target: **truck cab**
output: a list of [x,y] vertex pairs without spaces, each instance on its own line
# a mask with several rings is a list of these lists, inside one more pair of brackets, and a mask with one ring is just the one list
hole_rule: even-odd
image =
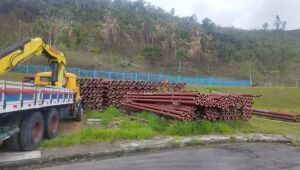
[[[65,73],[63,79],[63,83],[62,83],[63,88],[65,88],[70,89],[74,91],[76,96],[76,101],[78,101],[80,97],[80,92],[79,87],[77,83],[77,76],[75,74],[71,73]],[[37,73],[34,78],[34,84],[40,86],[50,86],[51,84],[51,72],[39,72],[41,73]]]

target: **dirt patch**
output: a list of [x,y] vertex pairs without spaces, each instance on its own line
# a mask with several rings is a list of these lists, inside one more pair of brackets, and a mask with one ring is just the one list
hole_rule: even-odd
[[59,133],[61,134],[68,133],[80,130],[80,128],[81,130],[83,126],[84,128],[84,122],[77,122],[70,120],[64,120],[63,122],[62,120],[60,127],[60,131]]

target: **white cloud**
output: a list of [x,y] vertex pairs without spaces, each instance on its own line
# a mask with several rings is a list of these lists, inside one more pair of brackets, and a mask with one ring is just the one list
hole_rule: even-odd
[[159,6],[163,8],[168,11],[174,8],[176,15],[183,16],[190,16],[195,13],[200,21],[206,17],[210,18],[219,25],[226,26],[234,26],[239,28],[250,29],[261,28],[262,23],[268,22],[272,27],[276,15],[280,15],[280,17],[288,22],[288,28],[291,29],[300,28],[300,17],[298,16],[300,8],[300,0],[146,0],[154,5]]

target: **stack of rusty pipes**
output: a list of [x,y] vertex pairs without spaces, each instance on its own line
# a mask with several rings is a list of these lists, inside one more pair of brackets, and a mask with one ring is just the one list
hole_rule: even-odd
[[247,120],[251,118],[251,115],[249,111],[253,104],[253,96],[249,95],[243,95],[235,94],[237,95],[227,94],[202,94],[198,92],[194,91],[182,91],[178,92],[158,93],[129,93],[125,95],[125,99],[122,103],[123,108],[131,109],[142,110],[154,112],[164,116],[171,117],[182,120],[186,121],[190,121],[194,120],[198,118],[202,118],[214,121],[219,120],[223,120],[240,119]]
[[101,109],[103,106],[103,94],[102,79],[90,79],[84,78],[86,79],[78,79],[78,84],[80,88],[80,92],[84,105],[84,109]]
[[171,91],[175,91],[184,89],[186,85],[185,83],[164,83],[156,82],[134,81],[125,81],[113,80],[93,79],[86,78],[82,79],[78,79],[78,83],[80,87],[80,91],[82,96],[85,109],[101,109],[104,107],[110,106],[112,105],[118,107],[120,106],[121,102],[124,98],[124,95],[129,92],[142,93],[146,92],[149,93],[165,90]]
[[184,86],[187,84],[181,83],[172,83],[174,84],[166,83],[153,82],[137,81],[118,81],[113,80],[109,81],[103,81],[102,83],[104,90],[104,94],[103,99],[104,97],[104,101],[103,106],[108,106],[113,105],[118,107],[121,105],[121,101],[124,99],[124,95],[128,93],[151,93],[159,91],[163,89],[164,88],[166,88],[171,91],[181,90],[186,87]]

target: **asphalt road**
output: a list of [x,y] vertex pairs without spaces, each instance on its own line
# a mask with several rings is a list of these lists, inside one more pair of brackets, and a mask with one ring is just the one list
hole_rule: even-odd
[[242,144],[218,146],[203,148],[193,148],[157,153],[143,154],[131,156],[127,156],[113,159],[101,160],[96,160],[89,162],[77,163],[46,168],[44,170],[96,170],[114,170],[118,169],[127,170],[203,170],[278,170],[300,170],[300,148],[298,148],[282,144],[254,144]]

